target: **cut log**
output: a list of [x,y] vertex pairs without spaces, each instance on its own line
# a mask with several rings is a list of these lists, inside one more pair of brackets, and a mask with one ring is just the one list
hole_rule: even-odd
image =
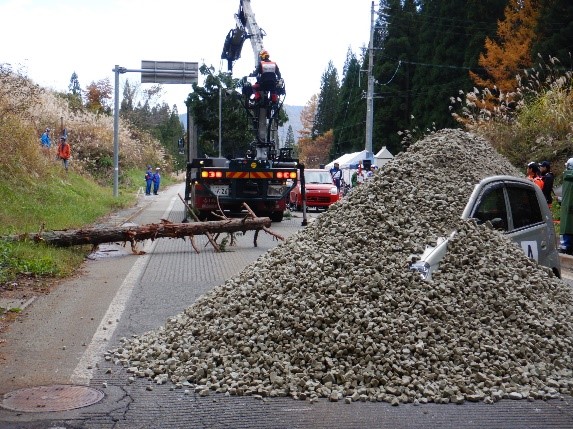
[[164,220],[158,224],[150,224],[139,226],[133,226],[71,230],[50,231],[13,235],[2,238],[7,241],[23,241],[30,240],[38,242],[44,242],[52,245],[64,247],[90,244],[95,246],[99,244],[117,242],[130,242],[133,249],[135,242],[151,239],[164,238],[184,238],[202,234],[243,232],[249,230],[257,230],[269,228],[272,221],[267,217],[259,217],[253,218],[247,217],[238,219],[227,219],[219,221],[212,221],[188,223],[171,223]]

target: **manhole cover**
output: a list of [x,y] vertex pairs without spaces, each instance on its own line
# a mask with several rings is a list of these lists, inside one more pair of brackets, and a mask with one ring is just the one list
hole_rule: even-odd
[[4,408],[15,411],[30,412],[62,411],[75,409],[91,405],[99,401],[104,397],[104,393],[100,391],[86,386],[64,385],[53,385],[51,386],[41,386],[16,390],[5,394],[0,405]]

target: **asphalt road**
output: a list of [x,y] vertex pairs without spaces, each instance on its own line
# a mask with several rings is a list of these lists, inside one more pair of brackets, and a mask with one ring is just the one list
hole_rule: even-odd
[[[52,293],[37,298],[5,335],[2,351],[5,358],[0,371],[0,393],[4,400],[0,409],[0,428],[254,428],[561,428],[573,428],[573,397],[544,401],[521,401],[503,400],[492,405],[482,403],[409,405],[392,406],[386,403],[363,402],[348,404],[323,400],[313,403],[285,398],[232,397],[214,393],[203,398],[190,386],[178,390],[169,384],[157,385],[146,379],[129,380],[125,369],[103,359],[105,351],[117,347],[121,338],[140,334],[164,325],[167,319],[180,313],[202,295],[234,275],[278,243],[271,235],[259,234],[258,247],[253,246],[253,232],[249,232],[226,252],[216,253],[198,236],[201,253],[196,254],[188,241],[167,239],[146,242],[141,249],[148,253],[138,256],[118,245],[102,246],[101,251],[86,263],[80,274],[58,286]],[[63,403],[64,410],[47,412],[39,405],[37,409],[21,411],[5,407],[7,399],[22,389],[38,386],[52,387],[57,385],[85,387],[104,396],[96,403],[79,408],[64,408],[78,398],[55,398]],[[183,187],[178,185],[164,191],[157,197],[142,197],[137,209],[123,212],[108,221],[111,225],[127,221],[139,224],[154,223],[164,218],[179,223],[183,218],[183,205],[176,194],[183,194]],[[301,213],[274,226],[273,230],[287,238],[302,228]],[[45,393],[33,393],[27,399],[32,404],[50,400]],[[310,223],[318,215],[309,213]]]

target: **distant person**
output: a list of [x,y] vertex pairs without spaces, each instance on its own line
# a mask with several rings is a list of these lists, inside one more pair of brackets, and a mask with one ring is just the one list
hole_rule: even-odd
[[154,195],[158,195],[158,192],[160,185],[161,178],[160,173],[160,169],[161,168],[157,167],[155,172],[153,175],[153,180],[152,178],[153,184],[153,193]]
[[551,171],[551,167],[550,162],[546,161],[540,162],[540,171],[541,177],[543,181],[543,185],[542,190],[548,204],[550,208],[553,201],[553,196],[554,175]]
[[339,193],[342,185],[342,171],[339,167],[339,163],[335,162],[333,167],[329,171],[333,181],[338,190]]
[[43,152],[47,155],[49,155],[50,149],[51,147],[50,128],[46,128],[40,139]]
[[358,186],[364,183],[366,177],[361,163],[358,166],[357,177]]
[[255,91],[255,102],[260,101],[261,95],[260,91],[269,91],[271,95],[271,102],[276,104],[278,100],[277,89],[277,82],[282,78],[281,73],[277,64],[270,60],[269,52],[263,49],[259,54],[260,61],[256,69],[251,75],[257,78],[257,82],[254,86]]
[[573,256],[573,158],[570,158],[565,165],[566,169],[563,173],[562,194],[560,213],[560,230],[561,240],[559,251]]
[[147,165],[147,170],[144,177],[145,178],[146,186],[145,195],[151,195],[151,188],[152,186],[154,173],[153,173],[151,165]]
[[366,177],[368,179],[372,178],[374,175],[376,171],[375,166],[371,166],[370,170],[367,172]]
[[358,181],[357,176],[358,176],[357,171],[354,171],[351,177],[351,187],[353,188],[357,186],[358,185]]
[[66,172],[68,171],[69,161],[71,154],[71,149],[69,144],[64,136],[60,136],[60,144],[58,145],[57,154],[58,158],[62,160],[63,165]]
[[361,164],[359,164],[357,170],[352,174],[351,178],[351,182],[352,188],[353,188],[360,185],[364,182],[365,178],[363,173]]
[[543,179],[542,181],[539,165],[535,162],[530,162],[527,166],[527,177],[543,190]]

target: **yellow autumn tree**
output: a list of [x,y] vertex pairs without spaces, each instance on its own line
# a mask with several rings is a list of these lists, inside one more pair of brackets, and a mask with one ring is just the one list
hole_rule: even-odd
[[87,87],[84,93],[86,100],[86,108],[92,112],[97,113],[111,113],[111,105],[110,101],[112,100],[113,88],[108,77],[97,82],[91,82]]
[[535,30],[540,12],[539,0],[510,0],[504,11],[504,20],[498,21],[497,36],[496,41],[486,37],[485,46],[485,52],[481,53],[479,59],[479,65],[485,69],[485,75],[481,76],[470,71],[471,78],[477,86],[485,88],[496,88],[502,92],[507,93],[516,89],[518,85],[516,77],[520,72],[532,65],[531,50],[535,35]]
[[330,130],[314,139],[304,139],[303,141],[299,140],[300,156],[300,161],[304,164],[306,168],[319,168],[321,164],[326,164],[328,160],[329,155],[334,139],[333,130]]
[[326,164],[328,159],[330,150],[334,140],[333,131],[331,130],[321,135],[317,136],[313,134],[314,123],[316,115],[318,103],[318,97],[315,93],[311,98],[305,107],[302,109],[300,117],[302,129],[298,131],[299,137],[298,141],[299,155],[300,162],[304,164],[306,168],[319,168],[320,164]]

